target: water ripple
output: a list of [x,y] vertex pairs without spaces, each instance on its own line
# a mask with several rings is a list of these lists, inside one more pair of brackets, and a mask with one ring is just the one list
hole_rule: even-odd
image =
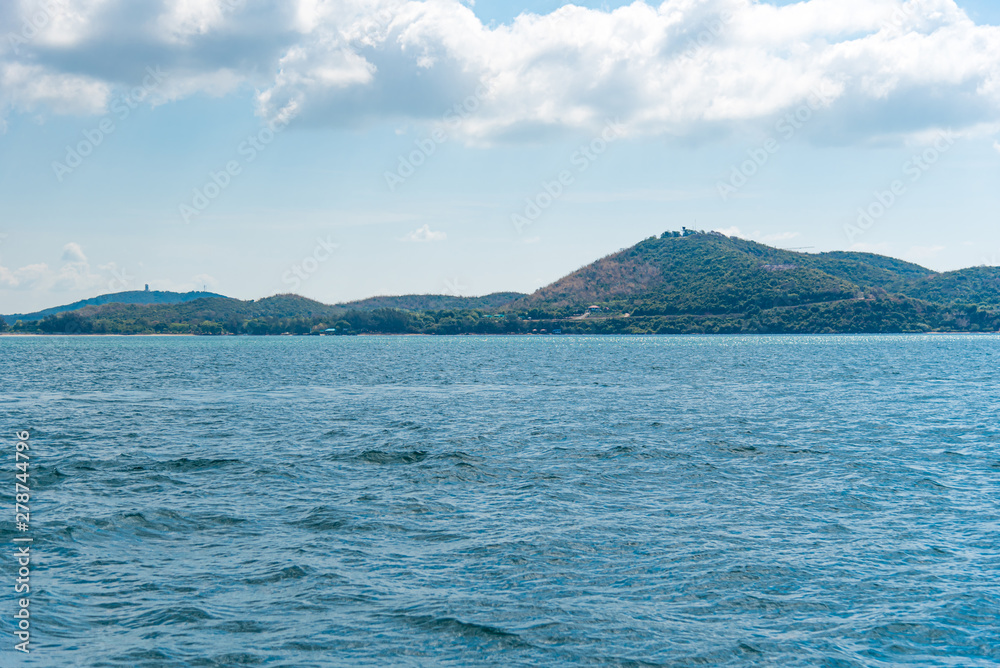
[[[657,666],[994,667],[1000,664],[1000,428],[995,336],[626,337],[0,338],[0,403],[8,430],[32,429],[32,622],[39,648],[26,660],[0,647],[0,665],[144,667],[183,666]],[[0,519],[0,542],[21,536],[10,517]],[[12,617],[4,615],[0,632],[11,638]]]

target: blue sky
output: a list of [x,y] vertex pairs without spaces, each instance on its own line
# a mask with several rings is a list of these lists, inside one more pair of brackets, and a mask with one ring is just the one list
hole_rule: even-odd
[[867,250],[903,257],[937,270],[1000,262],[1000,143],[1000,6],[980,0],[824,0],[766,5],[745,0],[674,0],[661,4],[452,2],[196,0],[135,3],[68,1],[10,3],[0,13],[0,217],[0,312],[23,312],[123,289],[209,289],[245,299],[292,291],[330,303],[378,294],[529,292],[588,262],[670,228],[718,229],[786,248]]

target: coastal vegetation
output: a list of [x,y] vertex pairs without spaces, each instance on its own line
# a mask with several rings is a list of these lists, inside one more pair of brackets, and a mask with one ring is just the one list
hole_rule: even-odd
[[1000,269],[986,266],[941,274],[902,260],[866,253],[840,252],[812,254],[779,249],[742,239],[685,229],[663,233],[594,262],[529,295],[501,293],[479,297],[420,295],[374,298],[332,306],[292,294],[245,301],[214,295],[181,300],[158,297],[155,303],[138,303],[134,292],[130,303],[122,303],[109,294],[73,310],[56,309],[22,318],[7,317],[0,331],[57,334],[178,334],[222,335],[479,334],[553,333],[608,334],[801,333],[987,332],[1000,330]]

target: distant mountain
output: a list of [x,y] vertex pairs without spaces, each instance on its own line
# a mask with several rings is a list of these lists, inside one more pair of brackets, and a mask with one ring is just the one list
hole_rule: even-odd
[[40,320],[47,316],[69,311],[74,311],[89,306],[94,306],[111,303],[132,304],[172,304],[185,302],[208,297],[226,298],[222,295],[209,292],[193,292],[181,293],[165,291],[125,291],[127,292],[111,293],[61,306],[54,307],[27,314],[0,315],[8,324],[12,324],[19,320],[27,322]]
[[983,267],[941,273],[897,259],[866,253],[838,252],[811,254],[783,250],[726,235],[685,230],[653,237],[597,261],[509,305],[506,309],[530,319],[566,323],[562,331],[655,333],[739,331],[762,332],[843,332],[994,331],[1000,326],[1000,269]]
[[941,273],[901,260],[868,253],[840,252],[812,254],[789,251],[719,234],[686,230],[655,236],[590,264],[529,295],[511,292],[475,297],[412,295],[372,298],[333,306],[295,295],[278,295],[254,301],[243,301],[209,293],[122,292],[24,316],[6,316],[7,321],[21,319],[12,331],[52,333],[314,334],[389,333],[459,334],[520,333],[796,333],[983,332],[1000,330],[1000,268],[980,267]]
[[907,295],[920,299],[942,303],[955,302],[982,304],[994,307],[1000,307],[1000,267],[975,267],[939,274],[934,274],[901,287]]
[[444,295],[422,295],[380,296],[344,303],[337,305],[347,310],[355,309],[365,311],[383,308],[390,308],[414,311],[426,310],[465,309],[482,309],[491,310],[498,309],[517,300],[526,296],[522,293],[512,292],[500,292],[477,297],[468,297]]
[[321,302],[294,294],[280,294],[269,297],[245,302],[239,302],[250,318],[265,318],[322,317],[329,318],[343,313],[344,309],[338,306],[325,304]]
[[293,323],[311,322],[317,319],[331,319],[343,314],[343,309],[296,295],[284,294],[256,300],[245,301],[227,297],[209,297],[174,303],[147,304],[113,303],[86,306],[81,309],[48,316],[37,323],[37,328],[42,332],[85,333],[220,333],[226,329],[245,328],[248,324],[260,330],[262,323]]
[[794,307],[893,295],[940,304],[967,303],[989,306],[1000,305],[1000,268],[979,267],[941,274],[908,262],[874,254],[842,252],[812,254],[788,251],[717,233],[688,233],[682,237],[675,232],[647,240],[594,262],[511,304],[508,308],[521,311],[540,310],[562,317],[598,304],[604,312],[638,315],[736,314],[781,307]]

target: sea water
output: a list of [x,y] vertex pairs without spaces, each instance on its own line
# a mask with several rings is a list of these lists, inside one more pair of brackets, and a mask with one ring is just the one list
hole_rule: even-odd
[[[0,337],[0,546],[0,666],[1000,666],[1000,368],[1000,338],[991,336],[434,337],[15,337]],[[15,542],[31,537],[30,655],[15,651]],[[15,431],[30,431],[30,529],[18,532],[14,518]]]

